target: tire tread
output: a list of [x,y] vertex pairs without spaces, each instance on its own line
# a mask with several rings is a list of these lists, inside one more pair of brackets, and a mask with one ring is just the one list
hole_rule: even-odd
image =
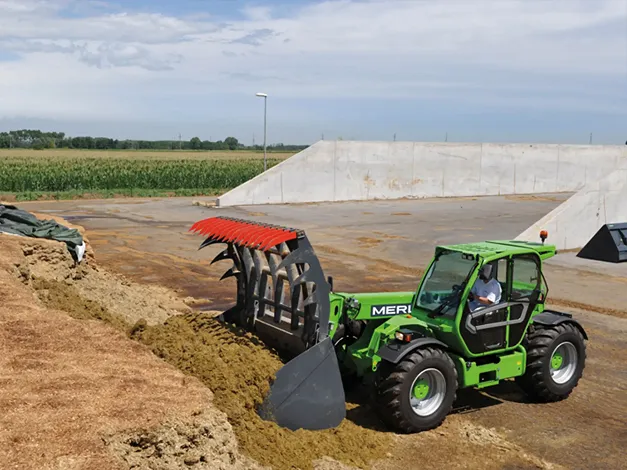
[[516,378],[516,380],[520,387],[533,399],[540,402],[556,402],[566,399],[577,385],[581,377],[580,372],[567,392],[560,394],[554,393],[546,383],[543,371],[546,362],[550,359],[549,349],[559,336],[568,333],[574,334],[580,343],[583,353],[579,360],[585,362],[586,356],[586,348],[583,336],[578,327],[568,321],[557,325],[547,326],[534,325],[534,329],[528,333],[524,342],[527,352],[527,367],[524,375]]
[[[401,432],[409,433],[436,428],[441,425],[445,418],[450,412],[457,397],[458,374],[454,363],[450,356],[440,348],[426,347],[412,352],[399,363],[392,367],[390,371],[377,386],[375,394],[375,403],[380,416],[383,422]],[[431,358],[443,359],[454,373],[453,398],[450,405],[438,420],[425,427],[418,429],[404,416],[401,408],[402,386],[405,382],[409,373],[420,363]]]

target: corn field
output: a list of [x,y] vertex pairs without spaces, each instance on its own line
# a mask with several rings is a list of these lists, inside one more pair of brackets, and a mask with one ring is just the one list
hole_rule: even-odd
[[[193,151],[177,150],[173,151],[167,150],[89,150],[67,149],[53,149],[37,150],[21,148],[0,149],[0,160],[6,158],[51,159],[67,160],[91,158],[96,159],[120,159],[143,160],[231,160],[263,159],[263,151],[242,150],[228,151]],[[273,151],[268,153],[268,157],[277,160],[283,160],[291,157],[298,152],[285,152]]]
[[[259,159],[215,160],[203,160],[181,159],[175,160],[78,158],[74,159],[14,158],[2,158],[0,162],[0,193],[49,192],[77,191],[92,192],[111,190],[145,189],[156,190],[171,190],[192,189],[208,191],[224,191],[240,185],[263,171],[263,161]],[[269,168],[282,160],[268,159]]]

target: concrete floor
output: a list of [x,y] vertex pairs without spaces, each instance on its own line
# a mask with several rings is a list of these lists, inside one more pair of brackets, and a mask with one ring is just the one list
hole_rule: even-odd
[[[392,262],[416,267],[427,263],[435,245],[461,243],[494,239],[512,239],[542,216],[560,204],[569,195],[537,195],[532,197],[490,197],[356,202],[297,205],[244,206],[236,208],[210,208],[193,206],[190,198],[143,200],[118,202],[114,200],[77,202],[71,201],[21,204],[36,210],[62,214],[82,225],[86,223],[92,228],[166,225],[179,231],[203,218],[221,215],[243,218],[304,229],[314,245],[332,245],[339,249],[355,247],[352,240],[363,240],[359,249],[361,253],[385,258]],[[362,245],[377,245],[371,249]]]
[[[213,247],[198,253],[197,248],[202,239],[187,232],[193,223],[204,218],[223,215],[304,229],[320,257],[326,274],[334,276],[337,288],[343,290],[371,289],[374,285],[380,290],[413,290],[436,245],[514,238],[530,225],[563,202],[570,194],[546,195],[374,201],[296,205],[245,206],[234,208],[211,208],[193,205],[194,198],[46,202],[21,203],[23,208],[61,214],[69,220],[87,227],[92,238],[101,230],[107,246],[99,246],[103,256],[116,253],[110,249],[121,244],[129,248],[133,239],[117,239],[115,231],[146,239],[137,245],[143,252],[166,253],[194,262],[211,259],[221,248]],[[626,297],[621,296],[627,277],[627,264],[602,263],[576,258],[574,253],[563,253],[546,262],[547,277],[553,299],[560,299],[562,304],[593,304],[600,309],[624,310]],[[392,279],[371,283],[382,269],[401,271]],[[129,274],[142,266],[126,265],[121,268]],[[193,296],[200,293],[188,283],[183,283]],[[609,292],[591,301],[589,291],[598,293]],[[218,274],[221,267],[210,267],[208,272]],[[154,280],[160,273],[151,273],[149,278]],[[346,276],[347,266],[352,273]]]

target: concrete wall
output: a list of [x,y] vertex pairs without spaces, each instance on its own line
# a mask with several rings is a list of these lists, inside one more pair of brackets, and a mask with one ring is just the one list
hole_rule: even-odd
[[474,144],[403,142],[321,141],[222,196],[218,199],[218,206],[382,199],[519,194],[550,192],[575,192],[588,183],[596,181],[627,159],[627,146],[524,144]]
[[556,245],[558,250],[575,249],[582,248],[604,224],[619,223],[627,223],[627,164],[624,168],[615,170],[599,180],[588,184],[562,204],[530,227],[516,238],[517,240],[530,241],[539,241],[539,234],[542,229],[548,230],[549,235],[547,243]]

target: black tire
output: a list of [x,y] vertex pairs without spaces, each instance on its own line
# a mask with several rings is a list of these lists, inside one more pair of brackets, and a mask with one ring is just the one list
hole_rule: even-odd
[[[578,384],[585,366],[586,352],[586,346],[581,331],[573,323],[563,323],[555,326],[546,326],[534,325],[532,330],[528,333],[522,345],[527,349],[527,366],[524,376],[517,377],[516,381],[529,397],[538,402],[555,402],[567,398]],[[576,363],[569,374],[569,379],[559,383],[551,375],[551,363],[553,354],[559,346],[564,344],[573,346],[568,348],[576,352]],[[567,370],[564,366],[561,370]]]
[[[382,421],[396,431],[404,433],[412,433],[424,431],[438,427],[451,410],[456,397],[458,382],[458,376],[455,365],[449,355],[441,349],[428,347],[411,353],[396,365],[389,363],[381,364],[375,390],[376,409]],[[431,413],[425,416],[418,415],[413,409],[410,402],[411,389],[417,377],[428,369],[426,373],[439,377],[443,377],[444,388],[443,399]]]

